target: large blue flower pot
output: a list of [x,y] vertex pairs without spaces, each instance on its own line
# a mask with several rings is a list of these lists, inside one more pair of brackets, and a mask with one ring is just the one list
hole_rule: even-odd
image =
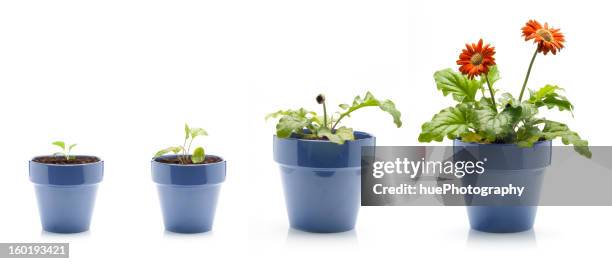
[[212,229],[219,193],[221,185],[224,181],[226,176],[226,161],[222,159],[220,162],[204,164],[191,164],[187,165],[175,164],[171,164],[159,162],[157,158],[151,161],[153,182],[157,183],[157,187],[164,221],[165,229],[172,232],[181,233],[198,233],[210,231]]
[[275,136],[273,140],[274,159],[280,167],[289,221],[292,228],[310,232],[327,233],[348,231],[354,228],[360,205],[361,146],[375,146],[375,139],[372,135],[362,132],[354,132],[355,140],[346,142],[342,145],[320,140],[307,140],[295,138],[279,138]]
[[467,208],[469,220],[472,229],[493,233],[509,233],[525,231],[531,229],[534,225],[543,177],[546,169],[551,164],[552,152],[552,146],[551,141],[536,142],[532,148],[522,148],[512,144],[489,144],[467,143],[455,139],[454,144],[455,160],[486,160],[484,174],[478,175],[465,176],[462,180],[463,185],[481,186],[506,186],[510,184],[514,186],[524,186],[525,190],[523,195],[519,198],[515,196],[492,196],[488,197],[476,196],[467,197],[468,204]]
[[94,162],[94,163],[68,165],[39,163],[33,159],[29,161],[29,175],[30,179],[34,184],[42,226],[45,231],[57,233],[74,233],[83,232],[89,230],[96,197],[97,188],[103,177],[103,161]]

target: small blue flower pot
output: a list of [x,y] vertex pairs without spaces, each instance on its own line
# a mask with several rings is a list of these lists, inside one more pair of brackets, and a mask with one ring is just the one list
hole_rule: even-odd
[[486,160],[484,174],[477,176],[467,176],[462,179],[463,185],[481,186],[506,186],[510,184],[514,186],[525,186],[525,191],[521,197],[511,196],[502,197],[498,196],[485,197],[479,196],[473,196],[469,197],[467,209],[471,228],[480,231],[494,233],[512,233],[530,230],[534,224],[543,178],[546,168],[551,164],[552,146],[551,141],[543,141],[535,143],[532,148],[521,148],[514,144],[489,144],[467,143],[455,140],[454,145],[455,160]]
[[34,183],[38,204],[42,226],[45,231],[56,233],[74,233],[83,232],[89,230],[96,197],[97,188],[103,177],[103,160],[94,163],[65,165],[59,164],[50,164],[35,162],[35,158],[29,161],[29,174],[30,180]]
[[200,164],[190,164],[186,165],[178,164],[171,164],[159,162],[159,158],[152,160],[152,174],[153,180],[157,185],[164,223],[166,230],[177,233],[200,233],[209,231],[212,229],[221,183],[224,182],[226,175],[226,161],[222,159],[222,161],[216,163]]
[[354,132],[355,140],[346,142],[340,145],[327,141],[292,138],[279,138],[274,136],[273,141],[274,159],[280,167],[289,221],[292,228],[310,232],[325,233],[341,232],[354,229],[360,205],[361,179],[361,146],[375,146],[375,136],[362,132]]

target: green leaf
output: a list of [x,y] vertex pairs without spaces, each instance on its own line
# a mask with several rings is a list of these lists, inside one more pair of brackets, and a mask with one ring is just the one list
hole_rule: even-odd
[[69,153],[77,144],[71,144],[68,148]]
[[65,149],[65,143],[62,141],[56,141],[52,143],[54,145],[59,147],[63,149]]
[[543,131],[542,130],[544,137],[548,140],[552,140],[558,137],[562,138],[562,143],[566,145],[573,145],[575,150],[580,154],[588,158],[592,158],[592,154],[588,146],[588,141],[583,139],[575,132],[570,130],[568,126],[562,123],[548,120],[544,120],[545,125]]
[[538,127],[525,125],[525,126],[519,128],[517,132],[517,136],[516,140],[519,147],[532,147],[534,143],[535,143],[540,140],[541,137],[543,136],[541,131],[537,128]]
[[436,84],[438,90],[442,91],[444,96],[452,94],[455,101],[461,102],[475,102],[476,94],[482,86],[482,84],[479,80],[466,78],[466,76],[458,72],[456,72],[451,69],[444,69],[434,73],[434,77]]
[[498,101],[499,101],[499,105],[502,107],[510,106],[512,107],[516,107],[520,105],[520,104],[517,99],[514,98],[512,94],[508,93],[503,93]]
[[505,108],[511,107],[512,108],[520,108],[520,115],[519,120],[526,120],[530,119],[538,113],[537,107],[533,104],[527,101],[524,102],[520,102],[516,99],[509,93],[503,93],[499,101],[499,105]]
[[187,140],[189,138],[190,134],[190,128],[186,122],[184,127],[185,133],[185,140]]
[[[490,67],[488,72],[487,75],[489,81],[492,87],[499,79],[501,79],[498,69],[497,65],[493,65],[495,66]],[[487,82],[486,81],[484,78],[481,78],[481,83],[482,81],[483,85]]]
[[154,156],[154,158],[156,158],[171,152],[175,154],[177,154],[184,150],[182,146],[175,146],[173,147],[169,147],[158,151]]
[[345,104],[339,106],[346,111],[341,113],[338,119],[339,120],[346,116],[350,116],[351,113],[359,109],[364,107],[377,106],[382,110],[390,114],[393,118],[394,123],[398,127],[402,127],[401,115],[400,111],[396,109],[395,104],[390,100],[379,100],[375,98],[371,92],[367,92],[363,99],[359,96],[355,97],[351,106]]
[[468,105],[460,104],[455,107],[451,107],[444,109],[434,116],[430,122],[427,122],[422,125],[422,131],[418,139],[421,142],[441,141],[446,137],[453,139],[458,138],[469,132],[472,126],[470,121],[473,110]]
[[477,130],[483,132],[488,141],[494,142],[493,141],[507,137],[514,133],[513,127],[520,121],[521,113],[521,109],[509,106],[507,106],[499,113],[489,107],[484,107],[475,111]]
[[395,124],[398,128],[402,126],[401,115],[401,111],[397,110],[395,104],[390,100],[385,100],[381,102],[380,107],[382,110],[390,114],[393,118],[393,120]]
[[354,134],[352,129],[350,128],[345,127],[341,127],[334,130],[336,131],[333,132],[327,128],[321,128],[318,134],[318,136],[323,137],[325,137],[331,142],[339,144],[343,144],[348,140],[354,140]]
[[267,114],[265,117],[265,121],[266,120],[273,118],[278,118],[282,116],[288,115],[294,110],[279,110],[279,111]]
[[301,118],[297,116],[285,116],[280,119],[276,127],[277,132],[277,136],[281,138],[286,138],[290,137],[293,133],[302,134],[305,127],[309,125],[309,121],[305,118]]
[[288,110],[283,113],[276,126],[277,136],[281,138],[285,138],[289,137],[294,133],[299,134],[303,134],[303,130],[308,127],[313,123],[311,118],[313,114],[316,116],[316,114],[302,108],[298,110]]
[[465,134],[461,135],[461,141],[469,143],[470,142],[477,143],[481,143],[486,142],[486,138],[485,138],[481,135],[477,133],[471,132],[467,132],[469,133],[463,133]]
[[573,114],[573,106],[566,97],[561,95],[556,92],[559,91],[563,91],[563,89],[555,85],[547,85],[536,91],[530,90],[530,97],[528,101],[538,107],[546,106],[549,109],[556,107],[561,111],[568,111]]
[[190,130],[190,134],[192,139],[197,137],[200,136],[208,136],[208,134],[206,130],[201,128],[191,128]]
[[205,153],[204,148],[200,147],[197,147],[194,151],[191,157],[191,159],[193,163],[200,163],[204,161],[205,159]]

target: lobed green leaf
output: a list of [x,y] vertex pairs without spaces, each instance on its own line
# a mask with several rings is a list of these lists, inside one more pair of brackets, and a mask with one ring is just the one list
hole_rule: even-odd
[[318,136],[327,138],[329,141],[338,144],[343,144],[348,140],[354,140],[354,136],[353,129],[345,127],[341,127],[336,129],[333,132],[327,128],[323,128],[318,132]]
[[340,119],[346,116],[350,116],[351,113],[355,111],[364,107],[377,106],[385,112],[389,113],[392,117],[394,122],[397,127],[402,127],[401,113],[396,107],[394,103],[390,100],[380,100],[376,99],[372,93],[368,91],[363,99],[359,95],[354,98],[352,105],[343,104],[339,105],[340,108],[345,110],[345,112],[340,113]]
[[451,107],[444,109],[434,116],[430,122],[427,122],[422,125],[422,131],[418,139],[421,142],[441,141],[446,137],[453,139],[458,138],[465,134],[470,132],[470,128],[472,128],[471,120],[472,108],[465,104],[460,104],[455,107]]
[[527,101],[533,104],[537,107],[542,107],[544,106],[550,109],[557,107],[561,111],[568,111],[573,114],[573,106],[566,97],[561,95],[556,92],[564,90],[558,86],[554,85],[547,85],[536,91],[530,90],[530,97]]
[[546,120],[544,122],[545,125],[542,131],[543,136],[548,140],[552,140],[560,136],[563,144],[568,145],[573,145],[575,150],[580,154],[588,158],[592,158],[592,154],[588,146],[588,141],[583,139],[574,131],[570,130],[568,126],[562,123],[554,121]]
[[487,140],[492,142],[496,140],[510,136],[514,132],[513,127],[520,121],[521,113],[521,109],[517,107],[507,106],[501,112],[497,112],[493,109],[489,107],[482,108],[475,111],[475,121],[477,130],[483,133],[487,139]]
[[478,80],[474,79],[470,79],[466,76],[449,68],[447,69],[441,70],[434,73],[434,77],[436,84],[438,90],[442,91],[443,95],[446,96],[449,94],[453,95],[454,100],[461,103],[470,102],[476,102],[476,95],[479,89],[482,89],[482,83]]

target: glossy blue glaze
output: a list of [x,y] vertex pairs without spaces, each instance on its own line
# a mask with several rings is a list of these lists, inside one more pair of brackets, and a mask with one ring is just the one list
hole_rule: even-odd
[[151,164],[153,181],[157,183],[157,187],[164,221],[165,229],[172,232],[181,233],[198,233],[210,231],[212,228],[219,193],[222,182],[224,182],[226,174],[226,160],[220,162],[207,164],[196,164],[186,165],[162,163],[154,159]]
[[90,224],[95,202],[98,185],[102,180],[103,176],[103,161],[85,164],[64,165],[48,164],[41,163],[29,160],[29,172],[30,180],[34,183],[38,204],[42,226],[45,231],[57,233],[72,233],[83,232],[89,230]]
[[340,145],[326,141],[291,138],[279,138],[274,136],[273,141],[274,159],[280,167],[288,215],[291,227],[299,230],[322,233],[341,232],[353,229],[355,225],[360,204],[361,146],[375,146],[375,139],[372,135],[361,132],[355,132],[356,140]]
[[[486,204],[488,205],[479,205],[467,206],[468,215],[471,228],[479,231],[495,233],[508,233],[525,231],[532,228],[535,220],[541,185],[546,167],[550,166],[552,155],[552,146],[551,141],[544,141],[536,143],[532,148],[521,148],[512,144],[487,144],[465,143],[455,139],[454,144],[455,160],[480,160],[487,159],[484,173],[477,177],[467,177],[462,180],[464,185],[470,184],[474,186],[498,186],[512,184],[516,186],[525,186],[530,192],[523,196],[520,203],[525,205],[508,205],[508,199],[516,199],[516,197],[472,197],[472,204]],[[488,204],[502,204],[506,202],[506,205],[490,206]]]

